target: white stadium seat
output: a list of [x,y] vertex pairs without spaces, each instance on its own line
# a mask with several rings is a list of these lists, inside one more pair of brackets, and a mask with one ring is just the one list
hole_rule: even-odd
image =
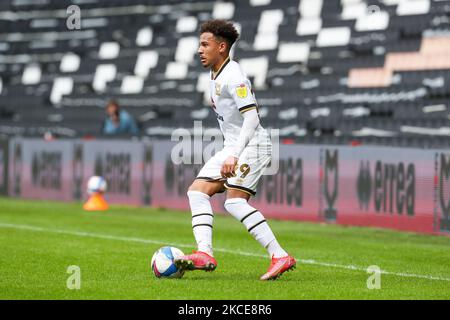
[[352,132],[353,136],[358,137],[370,136],[383,137],[390,137],[395,136],[398,134],[395,132],[387,130],[383,130],[365,127],[364,127],[359,130],[356,130]]
[[55,78],[50,96],[50,102],[54,104],[58,104],[62,99],[62,95],[66,95],[71,93],[73,89],[73,79],[70,77],[58,77],[60,78]]
[[287,120],[296,119],[298,115],[298,109],[296,108],[288,108],[290,109],[284,110],[279,112],[279,118],[283,120]]
[[351,32],[350,28],[346,27],[338,27],[334,28],[326,28],[321,30],[318,35],[316,43],[318,47],[341,46],[347,45],[350,40]]
[[186,63],[182,62],[169,62],[166,67],[165,77],[168,79],[182,79],[186,78],[188,70],[188,66]]
[[258,33],[273,33],[278,31],[278,28],[280,24],[283,20],[284,15],[282,10],[277,9],[275,10],[266,10],[261,13],[261,15],[258,26]]
[[234,15],[235,10],[235,6],[234,3],[230,2],[216,2],[214,6],[213,12],[212,14],[214,19],[231,19]]
[[27,85],[32,85],[37,84],[40,82],[41,76],[41,69],[39,65],[34,63],[27,66],[26,67],[22,75],[22,84]]
[[244,72],[249,76],[254,78],[253,84],[255,88],[264,88],[266,80],[267,73],[269,65],[269,60],[267,56],[260,56],[262,57],[241,59],[239,62]]
[[345,7],[345,6],[357,4],[363,2],[362,0],[340,0],[341,4],[341,5]]
[[258,33],[255,38],[254,44],[253,46],[255,50],[272,50],[277,48],[278,46],[278,35],[275,33],[262,34]]
[[368,31],[383,30],[387,29],[387,28],[389,24],[389,14],[386,12],[382,11],[366,15],[357,19],[355,26],[355,30],[358,31]]
[[196,90],[199,92],[209,91],[210,79],[210,73],[208,72],[204,72],[200,74],[197,81]]
[[309,56],[310,46],[306,43],[285,43],[280,45],[277,57],[277,61],[282,63],[291,62],[303,62],[303,63],[307,62]]
[[152,42],[153,36],[153,32],[152,28],[148,27],[144,27],[139,30],[136,37],[136,45],[139,46],[147,46],[151,44]]
[[250,0],[250,5],[253,6],[263,6],[267,5],[271,3],[271,0]]
[[209,89],[210,83],[210,73],[208,72],[204,72],[199,75],[196,86],[196,91],[203,93],[203,103],[209,105],[211,100],[210,95]]
[[192,119],[195,119],[200,120],[205,119],[208,115],[210,111],[211,108],[203,108],[199,110],[195,110],[191,111],[190,115]]
[[185,38],[181,38],[178,42],[178,43],[175,55],[175,61],[182,62],[191,63],[193,60],[196,53],[198,49],[199,42],[197,37],[187,37]]
[[101,44],[99,51],[99,58],[102,59],[114,59],[118,57],[120,51],[120,47],[118,43],[116,42],[105,42]]
[[278,29],[280,24],[283,20],[283,10],[267,10],[262,12],[261,17],[259,21],[258,28],[258,32],[256,36],[255,35],[254,48],[256,50],[270,50],[274,49],[278,47]]
[[352,3],[347,3],[347,4],[343,6],[343,8],[341,16],[343,20],[357,19],[362,16],[366,15],[368,9],[366,4],[362,2],[354,2]]
[[158,62],[158,53],[155,51],[149,50],[147,51],[141,51],[138,55],[136,62],[136,64],[134,70],[135,75],[145,78],[147,77],[150,71],[150,69],[156,67]]
[[93,88],[98,92],[102,92],[105,90],[107,81],[108,82],[114,80],[117,72],[117,67],[113,64],[103,64],[97,66],[93,82]]
[[122,80],[120,91],[123,94],[136,94],[142,92],[144,82],[142,78],[137,76],[125,76]]
[[397,5],[404,0],[382,0],[382,2],[386,5],[390,6]]
[[310,112],[310,116],[313,118],[323,117],[327,117],[329,116],[331,111],[330,108],[329,108],[323,107],[325,108],[321,108],[311,109]]
[[408,15],[412,15],[425,14],[429,12],[430,6],[430,1],[428,0],[403,0],[398,4],[396,13],[400,16]]
[[296,34],[300,36],[313,35],[318,34],[320,31],[322,26],[322,22],[321,18],[317,17],[313,17],[309,18],[300,18],[297,25]]
[[78,70],[80,65],[80,57],[77,55],[73,53],[69,52],[70,53],[65,54],[61,61],[60,66],[60,71],[63,72],[74,72]]
[[323,4],[323,0],[300,0],[299,7],[299,12],[302,18],[303,17],[309,17],[307,18],[314,17],[320,17],[320,16],[322,9]]
[[184,33],[193,32],[197,30],[197,26],[198,22],[196,17],[190,16],[188,17],[182,17],[177,20],[176,29],[177,33]]

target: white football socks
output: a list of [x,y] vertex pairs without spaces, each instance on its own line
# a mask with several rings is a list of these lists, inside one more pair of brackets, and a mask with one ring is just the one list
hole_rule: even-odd
[[248,204],[247,200],[240,198],[233,198],[225,201],[224,208],[238,220],[243,223],[252,236],[265,248],[268,250],[270,256],[277,258],[287,256],[288,254],[279,244],[264,217],[259,211]]
[[213,256],[212,241],[213,215],[212,208],[210,202],[210,196],[204,193],[197,191],[188,191],[187,194],[189,201],[192,214],[192,224],[194,236],[196,240],[198,248],[198,251],[201,251]]

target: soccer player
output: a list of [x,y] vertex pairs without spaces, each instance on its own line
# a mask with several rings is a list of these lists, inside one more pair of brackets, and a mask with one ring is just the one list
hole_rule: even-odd
[[176,266],[185,270],[199,270],[214,271],[218,264],[213,255],[212,241],[213,213],[209,198],[215,194],[228,190],[224,207],[231,215],[244,224],[248,231],[268,252],[272,259],[269,269],[260,279],[265,280],[277,279],[282,273],[295,268],[296,260],[281,247],[261,212],[247,203],[251,195],[255,195],[258,181],[271,160],[271,143],[268,133],[260,124],[256,100],[249,81],[237,62],[230,59],[230,50],[239,35],[232,23],[222,20],[211,20],[201,24],[198,54],[202,65],[211,70],[210,90],[213,108],[224,136],[224,148],[213,156],[203,167],[187,192],[192,213],[192,228],[199,249],[192,254],[175,259]]

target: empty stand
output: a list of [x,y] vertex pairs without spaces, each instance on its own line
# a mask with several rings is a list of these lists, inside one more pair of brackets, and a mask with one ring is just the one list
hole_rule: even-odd
[[[212,18],[232,19],[242,34],[231,53],[252,80],[260,108],[260,114],[264,126],[279,129],[282,137],[306,143],[357,143],[430,147],[447,147],[450,134],[449,114],[450,82],[450,1],[416,0],[287,0],[283,1],[259,0],[230,1],[192,0],[187,1],[161,0],[146,1],[142,0],[48,0],[44,1],[13,0],[0,2],[0,133],[8,135],[41,135],[47,132],[63,137],[100,136],[106,101],[115,99],[138,120],[142,136],[169,137],[176,127],[192,128],[194,121],[202,121],[207,128],[218,128],[217,123],[209,103],[209,74],[197,60],[198,30],[202,22]],[[81,11],[81,30],[71,30],[66,26],[69,5],[78,5]]]

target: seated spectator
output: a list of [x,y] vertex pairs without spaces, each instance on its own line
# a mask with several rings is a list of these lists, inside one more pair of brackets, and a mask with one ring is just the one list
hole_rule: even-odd
[[139,130],[135,121],[131,115],[125,110],[121,110],[118,104],[114,101],[110,101],[107,105],[106,109],[107,117],[104,122],[103,127],[103,133],[108,135],[115,134],[130,134],[135,135],[139,134]]

